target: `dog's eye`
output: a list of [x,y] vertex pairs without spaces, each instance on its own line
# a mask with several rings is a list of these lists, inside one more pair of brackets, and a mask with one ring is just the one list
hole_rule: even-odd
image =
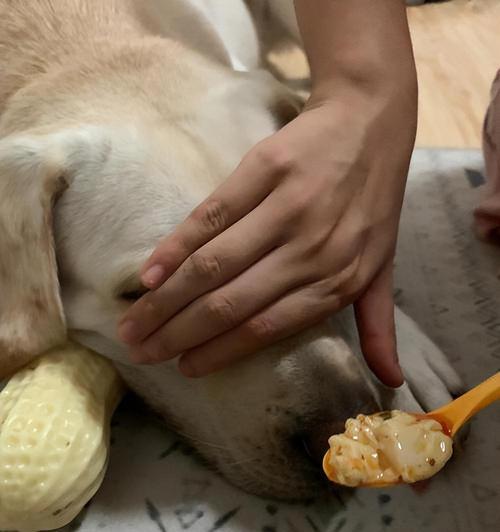
[[148,290],[145,288],[141,288],[133,290],[128,290],[124,292],[120,293],[119,297],[123,300],[129,302],[134,302],[141,298]]

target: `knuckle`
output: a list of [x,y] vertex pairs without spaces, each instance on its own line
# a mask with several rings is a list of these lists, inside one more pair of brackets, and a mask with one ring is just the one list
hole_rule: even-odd
[[295,159],[289,149],[283,146],[266,143],[263,143],[255,148],[254,154],[257,158],[259,163],[268,168],[274,173],[283,174],[290,172],[295,167]]
[[219,259],[215,256],[206,255],[199,253],[194,253],[189,259],[189,270],[192,272],[193,276],[205,278],[210,280],[213,279],[217,279],[220,275],[222,271],[222,267]]
[[367,215],[363,211],[358,211],[352,223],[352,235],[353,239],[357,239],[359,241],[365,241],[368,236],[369,236],[372,229],[370,222]]
[[204,230],[205,231],[211,234],[221,232],[227,227],[229,218],[227,207],[225,206],[223,202],[217,199],[209,199],[193,212],[192,216],[194,220],[201,224]]
[[235,306],[227,297],[219,295],[211,297],[207,301],[207,308],[210,316],[227,327],[232,328],[238,324],[238,318]]
[[172,264],[176,266],[175,257],[188,255],[190,251],[190,246],[183,235],[174,233],[163,240],[164,248],[158,248],[158,254],[157,260],[166,266]]
[[252,336],[262,342],[266,342],[274,340],[278,334],[278,328],[274,322],[267,317],[263,316],[259,316],[252,319],[248,322],[247,327],[248,330]]
[[370,218],[369,214],[362,209],[357,207],[342,216],[339,222],[338,229],[339,237],[343,247],[349,250],[353,253],[359,252],[364,246],[367,241],[372,234],[375,226]]
[[[310,188],[304,189],[303,184],[303,180],[295,180],[295,182],[288,187],[288,194],[285,200],[287,207],[287,214],[290,221],[295,222],[302,222],[298,227],[302,227],[302,223],[313,224],[315,229],[313,234],[318,234],[320,238],[331,233],[331,222],[324,223],[322,219],[322,213],[324,213],[324,209],[321,205],[322,197],[323,193],[322,189],[314,184]],[[331,216],[330,210],[328,215]],[[321,219],[321,223],[317,222]]]
[[308,213],[311,207],[311,202],[308,196],[304,194],[298,194],[293,196],[290,200],[290,204],[289,211],[291,218],[294,220],[303,218],[304,214]]

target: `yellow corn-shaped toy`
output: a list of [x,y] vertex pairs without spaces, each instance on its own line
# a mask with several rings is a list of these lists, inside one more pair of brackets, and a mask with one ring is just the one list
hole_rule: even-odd
[[30,532],[59,528],[72,520],[95,493],[101,484],[108,463],[110,418],[123,394],[123,385],[113,365],[95,353],[75,344],[68,344],[51,351],[36,359],[14,375],[0,393],[0,529]]

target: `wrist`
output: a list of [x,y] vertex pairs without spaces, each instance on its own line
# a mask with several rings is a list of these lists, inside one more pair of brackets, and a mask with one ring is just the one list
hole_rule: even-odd
[[375,95],[402,92],[409,93],[416,97],[416,73],[412,47],[404,3],[400,0],[320,0],[313,2],[306,0],[295,0],[297,17],[310,67],[314,98],[320,99],[344,87],[348,89]]
[[418,96],[418,86],[416,70],[412,54],[405,61],[393,62],[386,60],[382,61],[377,58],[362,56],[353,51],[336,63],[329,71],[312,77],[311,99],[315,101],[327,100],[333,95],[352,92],[360,96],[364,95],[370,99],[379,96],[395,97],[405,96],[408,101],[416,104]]

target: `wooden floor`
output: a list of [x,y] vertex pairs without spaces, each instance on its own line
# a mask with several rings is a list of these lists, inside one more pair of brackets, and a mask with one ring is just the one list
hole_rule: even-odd
[[[420,94],[419,129],[416,145],[428,147],[480,147],[482,124],[487,106],[490,87],[496,72],[500,67],[500,0],[452,0],[448,2],[433,3],[407,9],[410,22],[419,76]],[[276,60],[277,66],[288,75],[299,77],[308,71],[301,51],[296,50],[280,56]]]
[[487,105],[490,86],[496,72],[500,67],[500,0],[452,0],[444,3],[426,5],[408,9],[420,83],[420,112],[417,145],[422,146],[457,147],[480,147],[482,122]]

